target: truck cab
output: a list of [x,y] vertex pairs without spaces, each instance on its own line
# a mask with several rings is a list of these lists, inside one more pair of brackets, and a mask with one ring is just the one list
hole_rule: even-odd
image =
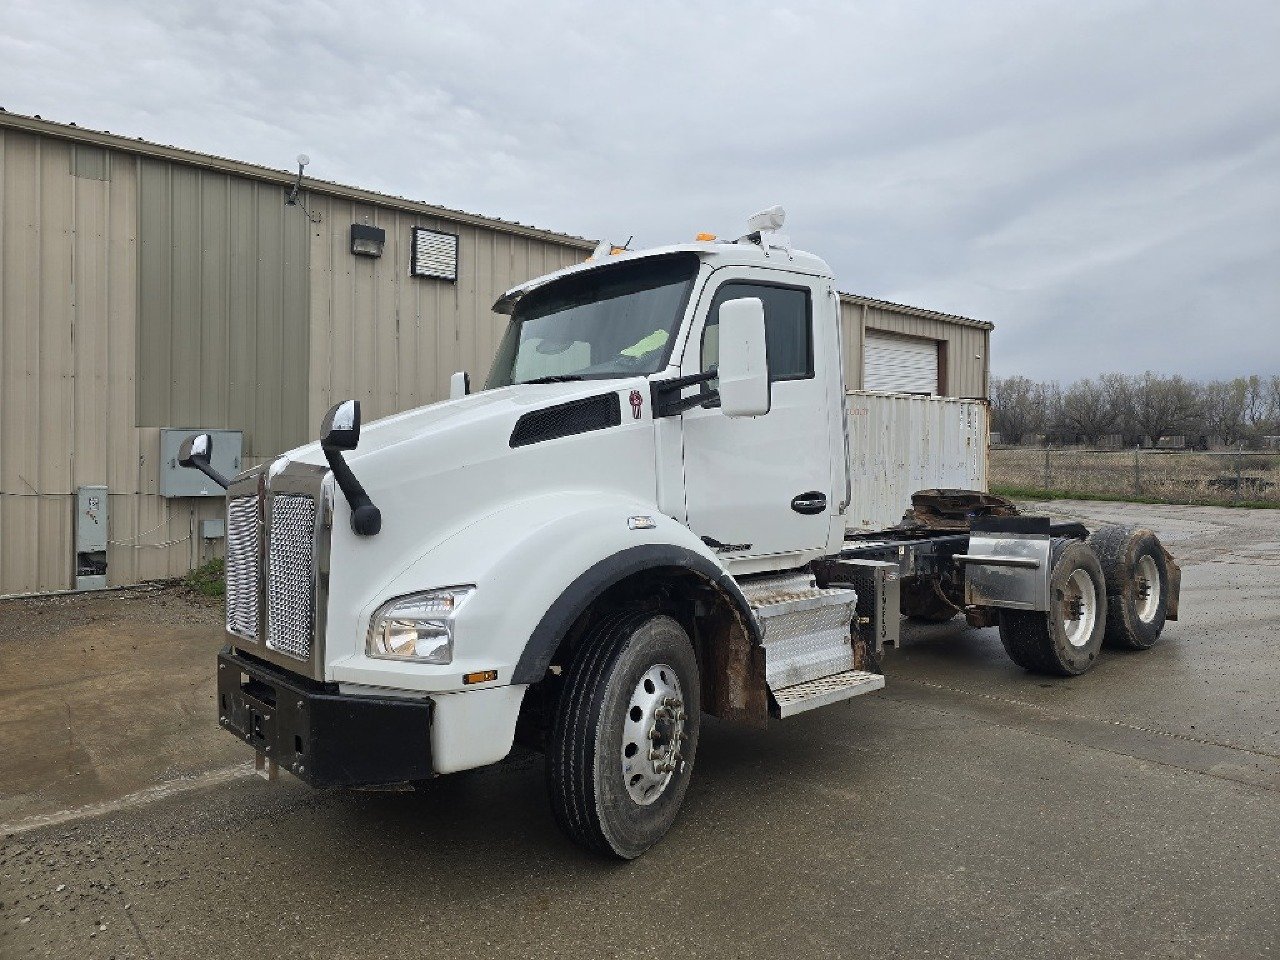
[[[283,768],[317,787],[409,783],[500,761],[518,740],[546,752],[552,807],[562,827],[578,841],[611,856],[637,857],[670,828],[688,785],[702,713],[756,725],[883,687],[878,655],[883,638],[896,636],[901,560],[891,552],[849,550],[846,516],[852,497],[838,296],[830,267],[818,257],[789,248],[777,208],[753,218],[746,236],[731,243],[712,239],[634,252],[603,246],[587,262],[515,287],[494,304],[510,321],[483,389],[363,425],[356,400],[338,403],[322,423],[320,440],[224,482],[227,487],[227,646],[219,658],[219,723],[253,747],[264,767]],[[208,472],[207,436],[189,440],[183,463]]]

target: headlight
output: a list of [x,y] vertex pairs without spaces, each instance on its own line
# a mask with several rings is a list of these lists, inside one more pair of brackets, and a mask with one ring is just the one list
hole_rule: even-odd
[[453,656],[453,618],[457,610],[474,591],[474,587],[468,586],[431,591],[397,598],[381,606],[371,620],[366,647],[368,656],[434,664],[450,664]]

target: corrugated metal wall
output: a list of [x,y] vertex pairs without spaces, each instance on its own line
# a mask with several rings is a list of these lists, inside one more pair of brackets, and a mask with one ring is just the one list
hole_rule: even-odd
[[141,427],[195,427],[243,429],[246,455],[256,460],[303,443],[309,436],[307,376],[309,367],[308,250],[309,221],[300,206],[286,206],[282,187],[144,157],[138,167],[139,277],[139,334],[137,344],[137,425]]
[[852,497],[846,524],[852,530],[879,531],[900,521],[909,504],[912,492],[936,487],[987,490],[989,425],[987,404],[976,400],[851,392],[848,398],[850,430],[850,474],[852,481]]
[[846,384],[851,389],[861,389],[863,385],[863,350],[865,329],[938,341],[946,344],[946,382],[942,391],[946,396],[984,398],[988,395],[989,331],[980,326],[882,309],[842,299],[841,309],[845,355]]
[[[588,253],[575,247],[438,220],[405,211],[375,207],[324,196],[308,199],[309,207],[322,218],[311,229],[311,287],[312,321],[310,436],[318,429],[320,418],[332,404],[346,398],[360,398],[365,420],[445,399],[452,373],[466,369],[477,386],[483,383],[507,318],[491,312],[493,300],[515,284],[584,260]],[[412,228],[418,226],[459,235],[458,281],[454,282],[409,276]],[[356,257],[350,253],[350,228],[353,223],[369,224],[386,230],[386,244],[381,258]]]
[[190,535],[201,518],[221,515],[222,502],[166,501],[158,496],[158,430],[138,430],[136,412],[138,158],[10,130],[0,130],[0,527],[0,593],[66,589],[71,585],[74,488],[83,484],[107,484],[110,494],[109,582],[121,583],[182,574],[200,555],[199,539]]
[[[168,500],[159,496],[159,432],[163,426],[226,427],[245,431],[247,463],[259,462],[315,436],[321,415],[336,398],[360,397],[370,418],[442,399],[455,369],[483,380],[504,321],[488,309],[497,295],[518,282],[584,259],[580,243],[546,240],[313,194],[307,197],[316,224],[297,206],[285,207],[282,186],[183,163],[0,127],[0,594],[68,589],[73,583],[73,490],[84,483],[109,486],[108,582],[115,585],[180,575],[221,549],[199,537],[200,521],[223,515],[221,498]],[[410,227],[424,226],[460,234],[460,275],[457,284],[408,277]],[[379,260],[353,257],[348,250],[352,222],[373,222],[387,229],[387,249]]]

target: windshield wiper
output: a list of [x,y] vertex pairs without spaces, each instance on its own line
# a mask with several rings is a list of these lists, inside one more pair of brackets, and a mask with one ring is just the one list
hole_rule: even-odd
[[570,374],[544,376],[520,382],[526,384],[540,384],[570,382],[586,380],[585,376]]

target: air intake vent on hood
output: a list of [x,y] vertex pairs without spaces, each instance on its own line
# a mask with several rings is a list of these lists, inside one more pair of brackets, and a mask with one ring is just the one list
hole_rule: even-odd
[[605,395],[567,402],[523,415],[516,424],[510,438],[510,444],[512,448],[621,425],[621,408],[618,393],[610,393]]

